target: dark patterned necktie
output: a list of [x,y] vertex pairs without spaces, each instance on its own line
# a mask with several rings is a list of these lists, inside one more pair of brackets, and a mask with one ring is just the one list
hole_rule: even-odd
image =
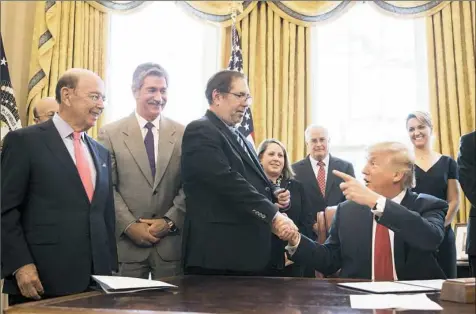
[[241,137],[238,130],[235,129],[234,131],[238,142],[239,144],[242,148],[247,154],[250,158],[251,158],[250,154],[247,147],[246,148],[246,144],[245,144],[243,139]]
[[152,174],[152,178],[155,178],[156,168],[155,158],[154,145],[154,136],[152,130],[154,126],[151,122],[148,122],[145,126],[148,130],[144,139],[144,142],[146,150],[148,156],[148,160],[150,165]]

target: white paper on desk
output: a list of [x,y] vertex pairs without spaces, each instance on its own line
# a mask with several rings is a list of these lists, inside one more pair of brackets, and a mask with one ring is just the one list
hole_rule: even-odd
[[360,290],[373,293],[401,293],[424,292],[433,292],[437,291],[437,289],[426,287],[404,284],[399,282],[387,281],[378,281],[376,282],[358,282],[342,283],[338,283],[338,287],[339,286]]
[[379,295],[371,295],[350,295],[350,299],[351,307],[355,309],[386,309],[409,310],[442,310],[442,306],[431,300],[424,294],[400,295],[391,294]]
[[156,289],[175,288],[176,286],[160,281],[137,278],[117,276],[104,276],[92,275],[92,277],[101,287],[107,294],[114,293],[120,293],[135,292],[139,291]]
[[425,287],[434,289],[438,291],[441,291],[443,283],[446,280],[442,279],[435,279],[431,280],[416,280],[402,281],[398,281],[398,283],[400,283],[417,286]]

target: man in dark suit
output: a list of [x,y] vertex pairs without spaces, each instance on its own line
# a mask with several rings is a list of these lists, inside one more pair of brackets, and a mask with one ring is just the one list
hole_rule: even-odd
[[305,192],[311,203],[314,209],[313,216],[316,220],[316,213],[325,210],[326,208],[335,206],[341,202],[345,201],[345,197],[339,187],[342,179],[332,174],[334,169],[354,177],[354,169],[352,164],[329,154],[329,144],[330,140],[328,130],[322,126],[314,125],[309,125],[305,131],[305,138],[308,152],[308,156],[304,159],[293,164],[292,167],[295,173],[295,178],[303,184]]
[[111,180],[111,159],[108,151],[84,132],[94,126],[104,108],[104,83],[95,73],[82,69],[69,69],[59,80],[56,87],[56,98],[60,106],[59,112],[49,121],[7,133],[1,157],[2,165],[1,235],[2,247],[1,263],[2,276],[5,280],[4,292],[9,294],[11,305],[31,300],[78,293],[88,290],[91,282],[91,275],[108,275],[117,270],[114,205]]
[[183,242],[185,272],[189,274],[244,275],[263,275],[269,271],[271,256],[271,231],[277,233],[293,225],[291,220],[279,212],[279,208],[286,208],[290,201],[289,191],[273,195],[273,185],[267,178],[250,143],[234,127],[242,121],[245,111],[252,101],[245,76],[237,71],[221,71],[212,76],[208,82],[205,93],[210,106],[204,117],[188,124],[184,133],[182,145],[182,174],[187,210],[185,216]]
[[467,240],[466,251],[468,255],[470,264],[472,271],[472,276],[476,276],[476,240],[475,242],[476,234],[476,160],[476,132],[474,131],[461,137],[460,145],[460,149],[458,157],[459,173],[460,183],[465,195],[471,203],[471,207],[467,227]]
[[445,274],[439,266],[435,258],[435,253],[444,236],[444,220],[448,206],[446,202],[425,194],[416,194],[410,191],[414,181],[414,162],[407,147],[401,143],[388,142],[374,145],[369,149],[368,162],[363,170],[366,186],[351,176],[335,170],[333,173],[345,181],[339,186],[348,200],[338,205],[328,239],[323,245],[316,243],[296,232],[289,240],[288,251],[292,260],[312,266],[318,271],[327,274],[332,274],[340,269],[340,277],[379,280],[408,280],[445,278]]

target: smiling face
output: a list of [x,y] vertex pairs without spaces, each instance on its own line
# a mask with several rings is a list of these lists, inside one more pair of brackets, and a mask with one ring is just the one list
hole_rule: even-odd
[[67,111],[66,115],[69,122],[75,131],[86,131],[95,125],[104,109],[104,103],[105,97],[104,84],[100,77],[91,72],[82,71],[78,73],[77,85],[75,88],[63,87],[61,92],[62,94],[63,110]]
[[309,130],[307,136],[307,146],[308,154],[310,154],[312,158],[316,160],[321,161],[325,159],[328,154],[329,144],[329,139],[328,132],[325,128],[321,127],[314,127]]
[[148,121],[152,121],[156,119],[161,113],[165,106],[167,102],[167,82],[165,77],[161,77],[154,75],[150,75],[145,77],[141,86],[138,90],[133,90],[136,101],[136,109],[138,114]]
[[260,161],[267,176],[270,177],[277,177],[281,175],[285,164],[285,154],[281,146],[275,143],[270,143],[265,150],[261,156]]
[[432,130],[429,125],[422,120],[415,117],[408,119],[407,124],[407,128],[408,134],[413,145],[417,148],[422,148],[426,147],[430,144],[430,140],[432,132]]

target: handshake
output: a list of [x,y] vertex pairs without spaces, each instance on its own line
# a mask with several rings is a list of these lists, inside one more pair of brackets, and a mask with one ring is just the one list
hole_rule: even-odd
[[298,244],[300,240],[300,234],[297,227],[291,219],[284,214],[278,212],[276,216],[272,222],[272,232],[282,240],[287,241],[290,245],[294,246]]

